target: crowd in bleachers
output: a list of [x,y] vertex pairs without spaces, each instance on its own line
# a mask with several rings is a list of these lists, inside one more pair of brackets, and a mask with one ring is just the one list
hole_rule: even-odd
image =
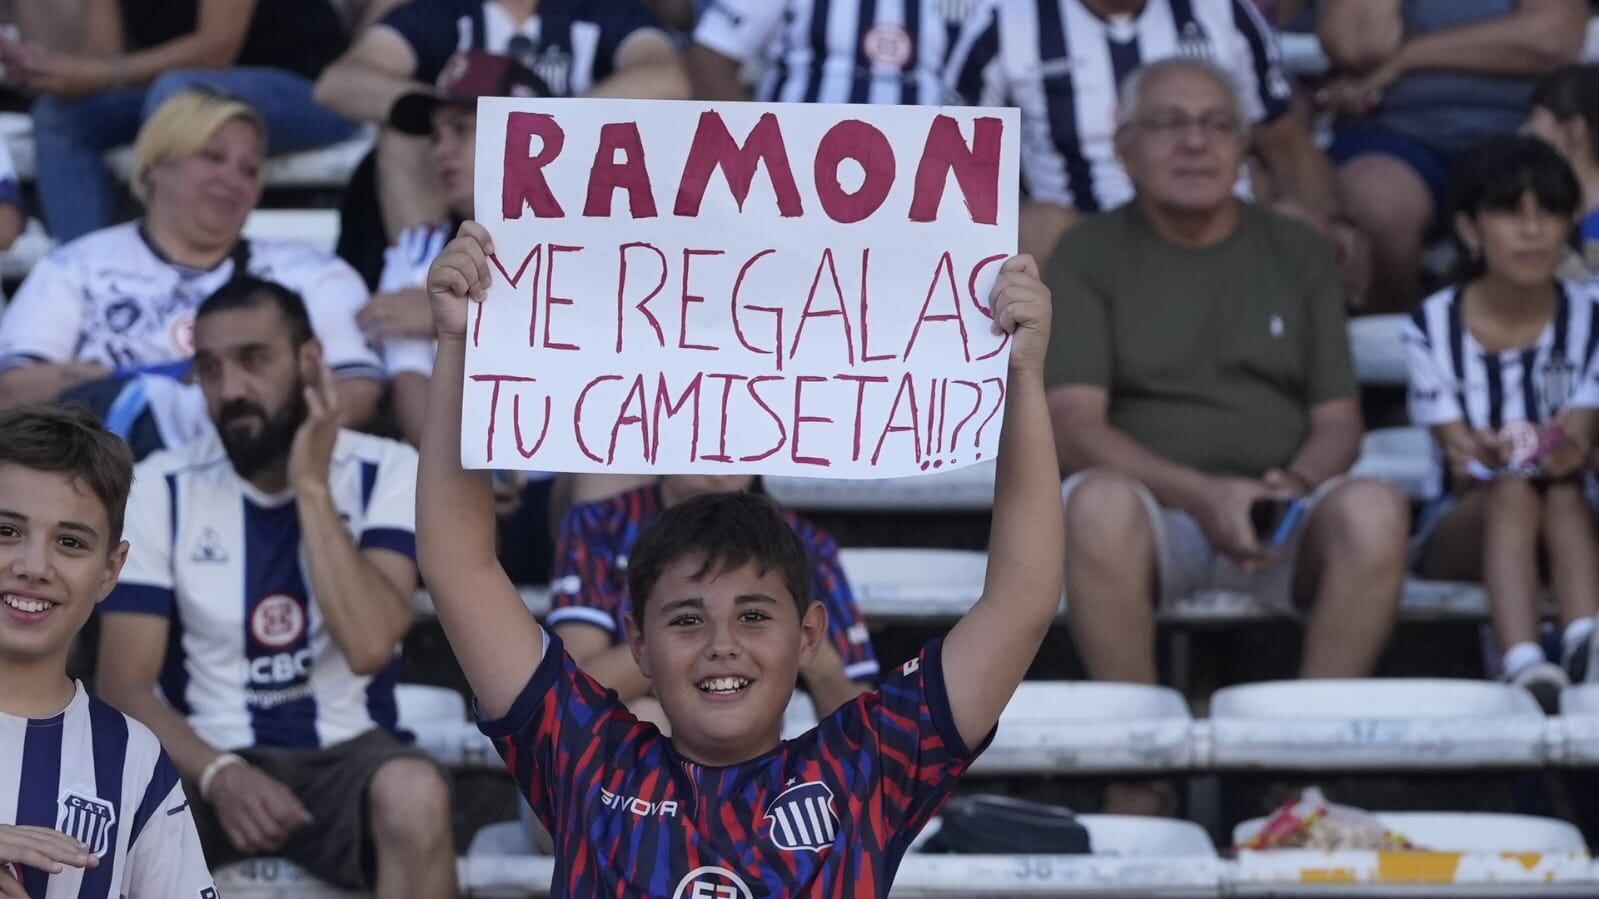
[[[0,36],[1,100],[19,126],[0,147],[0,253],[41,222],[47,241],[0,311],[0,410],[44,400],[87,405],[141,459],[128,507],[128,567],[100,612],[94,688],[160,737],[190,793],[208,859],[286,856],[326,883],[388,896],[449,896],[458,890],[448,782],[437,760],[401,739],[396,691],[417,588],[415,478],[437,346],[427,271],[473,211],[476,100],[498,96],[1017,106],[1022,128],[1020,248],[1036,257],[1055,304],[1047,378],[1066,522],[1065,627],[1090,680],[1157,685],[1157,621],[1193,595],[1231,593],[1304,625],[1301,678],[1366,678],[1374,673],[1414,579],[1480,584],[1487,594],[1487,675],[1526,691],[1553,716],[1567,687],[1599,681],[1599,66],[1582,64],[1591,11],[1581,0],[85,0],[17,1]],[[699,493],[780,490],[752,479],[618,474],[495,477],[499,554],[512,578],[549,596],[546,623],[577,663],[645,720],[668,726],[629,648],[628,556],[648,522]],[[801,683],[822,717],[879,681],[869,615],[832,535],[790,511],[813,568],[811,595],[828,610],[828,633]],[[276,159],[339,146],[360,155],[312,199],[326,217],[337,207],[337,241],[251,238]],[[1370,416],[1429,429],[1423,496],[1360,466]],[[1362,388],[1348,324],[1377,314],[1409,373],[1406,399]],[[1166,781],[1117,780],[1105,792],[1106,811],[1177,815],[1180,801]],[[1285,68],[1278,33],[1313,33],[1331,69],[1305,78]]]

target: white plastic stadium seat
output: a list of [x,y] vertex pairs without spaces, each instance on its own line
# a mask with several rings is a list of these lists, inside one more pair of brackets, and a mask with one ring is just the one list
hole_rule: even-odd
[[1599,766],[1599,684],[1589,683],[1566,688],[1561,695],[1560,707],[1561,715],[1556,721],[1561,731],[1561,761],[1572,766]]
[[1171,688],[1136,684],[1077,682],[1023,681],[1002,715],[994,742],[973,764],[973,773],[1086,773],[1184,770],[1193,763],[1192,716],[1181,694]]
[[342,890],[324,883],[288,860],[276,858],[255,858],[213,869],[214,882],[220,895],[232,899],[364,899],[371,894]]
[[[1394,852],[1294,850],[1240,851],[1230,874],[1229,895],[1315,896],[1327,894],[1369,896],[1599,896],[1599,879],[1580,833],[1571,824],[1554,819],[1517,815],[1468,813],[1377,812],[1385,827],[1408,838],[1419,850]],[[1235,842],[1259,832],[1263,818],[1241,823],[1235,831]]]
[[396,687],[399,727],[414,734],[417,747],[442,764],[455,767],[500,768],[501,761],[491,742],[469,718],[465,699],[454,690],[441,687],[405,684]]
[[858,511],[867,512],[935,510],[944,512],[981,511],[992,508],[995,472],[994,463],[986,462],[948,471],[921,476],[872,480],[817,478],[769,475],[762,479],[764,490],[783,505],[797,509]]
[[1212,697],[1209,721],[1198,732],[1208,729],[1212,764],[1219,769],[1305,770],[1328,771],[1536,767],[1546,762],[1546,720],[1532,696],[1522,688],[1485,681],[1432,679],[1289,680],[1223,688]]
[[524,825],[519,821],[509,821],[483,827],[474,837],[467,855],[458,860],[458,880],[463,894],[479,899],[487,897],[549,896],[554,867],[553,858],[533,855]]
[[466,701],[459,692],[446,687],[412,684],[396,685],[395,694],[399,725],[404,728],[440,722],[462,722],[468,720]]
[[1356,476],[1376,478],[1392,485],[1414,500],[1425,500],[1430,498],[1439,474],[1439,467],[1433,438],[1425,427],[1396,427],[1377,429],[1367,432],[1362,441],[1361,451],[1351,473]]
[[1348,326],[1350,345],[1357,380],[1362,384],[1403,386],[1408,383],[1408,368],[1401,337],[1406,316],[1401,314],[1358,317],[1351,320]]
[[[1193,822],[1152,817],[1083,815],[1078,817],[1089,832],[1091,855],[956,855],[907,853],[890,894],[894,897],[1048,896],[1140,897],[1219,897],[1227,863],[1220,860],[1203,828]],[[919,845],[938,828],[935,820],[912,846]]]
[[847,548],[840,551],[841,564],[868,621],[921,620],[957,617],[963,615],[981,595],[986,571],[986,554],[978,551],[933,549]]

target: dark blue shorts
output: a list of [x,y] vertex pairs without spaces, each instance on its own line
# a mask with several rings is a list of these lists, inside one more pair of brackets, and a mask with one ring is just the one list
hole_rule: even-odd
[[1338,130],[1327,152],[1334,165],[1340,166],[1362,155],[1383,154],[1398,158],[1413,170],[1426,184],[1433,201],[1433,215],[1435,220],[1446,211],[1449,175],[1454,158],[1393,129],[1378,125],[1359,125]]

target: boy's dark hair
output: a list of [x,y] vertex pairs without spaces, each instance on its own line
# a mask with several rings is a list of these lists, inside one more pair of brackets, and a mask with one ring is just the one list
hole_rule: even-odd
[[1567,65],[1553,71],[1537,82],[1532,95],[1530,107],[1547,109],[1558,121],[1565,122],[1580,117],[1589,128],[1589,153],[1599,159],[1599,65]]
[[[1521,135],[1501,135],[1488,138],[1467,151],[1455,166],[1450,179],[1449,201],[1450,219],[1462,213],[1475,220],[1483,211],[1507,211],[1519,208],[1524,195],[1530,192],[1540,207],[1570,220],[1581,203],[1581,187],[1571,168],[1557,150],[1538,138]],[[1463,282],[1483,276],[1486,263],[1463,246],[1458,246],[1461,262],[1457,266],[1456,279]]]
[[105,507],[110,530],[108,549],[121,540],[126,504],[133,476],[133,456],[124,442],[105,428],[93,414],[83,407],[46,403],[35,403],[0,412],[0,464],[11,464],[34,470],[65,473],[86,483]]
[[243,275],[234,278],[219,288],[202,302],[196,312],[196,321],[216,313],[268,304],[276,307],[287,325],[292,344],[297,348],[313,338],[314,333],[305,303],[299,294],[279,283],[249,275]]
[[700,494],[666,510],[644,530],[629,557],[627,575],[633,625],[642,627],[644,603],[665,570],[685,557],[697,555],[703,559],[700,567],[693,575],[695,579],[754,563],[761,572],[776,571],[803,614],[811,599],[812,564],[803,543],[773,501],[764,496],[739,492]]

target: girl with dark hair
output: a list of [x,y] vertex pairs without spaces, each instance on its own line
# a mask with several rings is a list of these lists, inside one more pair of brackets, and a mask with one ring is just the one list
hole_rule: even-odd
[[1557,70],[1540,81],[1533,94],[1530,113],[1522,130],[1546,141],[1562,154],[1576,175],[1583,191],[1578,215],[1580,250],[1560,270],[1563,275],[1574,278],[1589,278],[1599,275],[1599,65],[1571,65]]
[[[1551,712],[1564,685],[1588,677],[1595,611],[1599,611],[1599,542],[1584,492],[1589,454],[1599,417],[1599,293],[1584,284],[1556,279],[1555,272],[1566,251],[1581,193],[1574,174],[1553,148],[1535,137],[1494,137],[1465,155],[1450,184],[1453,224],[1463,261],[1460,281],[1425,300],[1406,325],[1405,340],[1410,373],[1409,407],[1413,423],[1430,427],[1448,464],[1439,499],[1424,517],[1418,565],[1424,577],[1485,583],[1494,632],[1502,649],[1503,679],[1526,687]],[[1538,641],[1539,552],[1546,556],[1563,627],[1559,664],[1549,659]]]

